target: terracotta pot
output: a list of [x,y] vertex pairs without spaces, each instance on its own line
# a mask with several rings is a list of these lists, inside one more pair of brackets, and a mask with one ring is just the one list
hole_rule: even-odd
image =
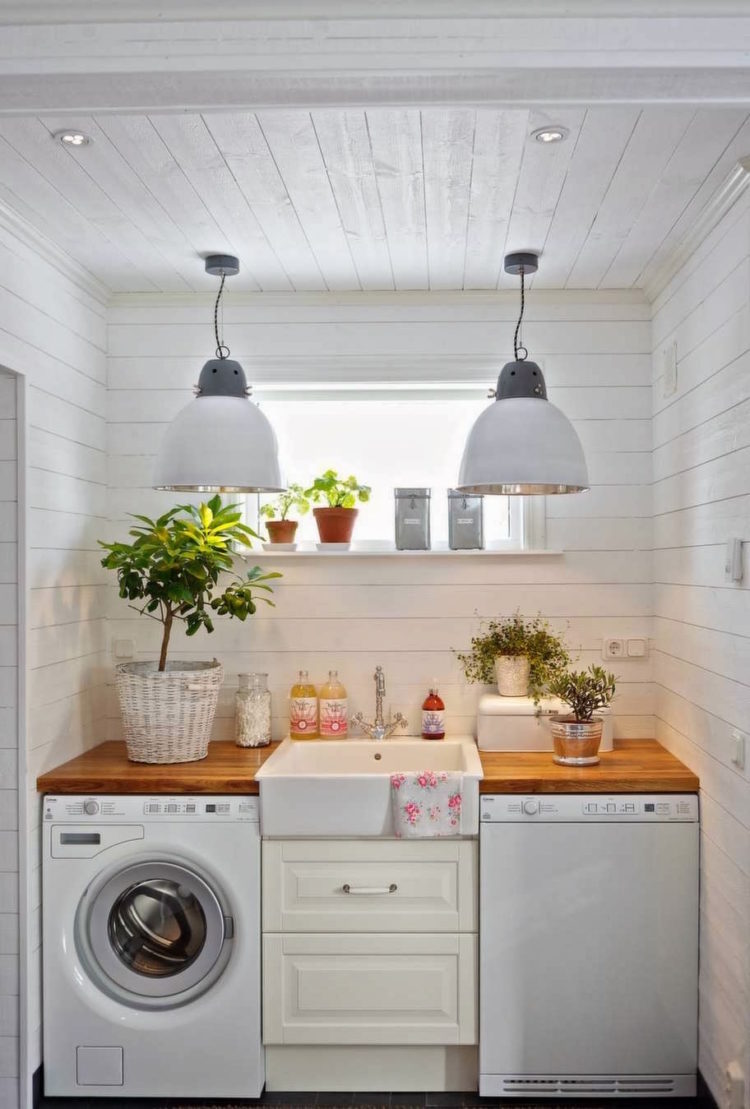
[[528,693],[530,673],[530,659],[524,655],[511,656],[504,655],[496,657],[495,664],[496,676],[498,691],[501,696],[516,697],[525,697]]
[[358,515],[358,510],[353,508],[315,508],[313,512],[316,520],[321,543],[350,543],[355,522]]
[[284,519],[282,520],[274,520],[266,522],[266,528],[271,543],[293,543],[298,525],[298,521]]
[[549,720],[555,753],[554,760],[558,764],[582,766],[598,764],[600,760],[598,753],[602,737],[603,719],[595,715],[590,722],[579,721],[573,716],[552,715]]

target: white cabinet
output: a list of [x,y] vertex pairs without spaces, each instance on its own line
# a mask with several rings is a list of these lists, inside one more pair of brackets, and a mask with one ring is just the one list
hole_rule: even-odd
[[263,911],[264,1043],[273,1045],[470,1045],[477,1041],[477,842],[473,840],[432,840],[406,842],[387,840],[304,840],[265,840],[263,846]]
[[476,931],[476,841],[464,840],[431,840],[422,842],[281,840],[264,842],[263,864],[263,932],[347,932],[390,933],[410,932],[451,933]]
[[477,938],[475,934],[444,935],[392,934],[271,934],[264,937],[264,1039],[267,1044],[470,1044],[476,1042],[476,990]]

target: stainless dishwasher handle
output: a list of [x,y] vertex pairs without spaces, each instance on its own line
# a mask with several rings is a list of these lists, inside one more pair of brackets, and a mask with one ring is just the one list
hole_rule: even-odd
[[342,887],[342,892],[346,894],[359,895],[384,895],[391,894],[397,891],[397,883],[392,883],[388,886],[364,886],[352,887],[349,883],[345,883]]

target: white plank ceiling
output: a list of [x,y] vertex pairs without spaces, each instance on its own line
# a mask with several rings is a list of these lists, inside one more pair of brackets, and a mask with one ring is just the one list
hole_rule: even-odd
[[[491,289],[515,283],[501,272],[505,252],[528,248],[544,255],[537,285],[552,288],[626,288],[646,285],[739,158],[750,154],[750,118],[744,108],[620,107],[553,110],[447,108],[186,113],[84,117],[8,117],[0,120],[0,201],[27,220],[114,291],[179,293],[216,288],[202,270],[202,254],[225,251],[240,255],[243,268],[231,291]],[[73,122],[94,140],[89,146],[69,151],[50,137]],[[530,138],[534,129],[549,123],[562,123],[570,132],[564,144],[543,145]]]

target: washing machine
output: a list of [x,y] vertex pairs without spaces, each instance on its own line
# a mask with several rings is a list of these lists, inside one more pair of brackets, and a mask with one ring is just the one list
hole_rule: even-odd
[[45,1093],[49,1096],[239,1098],[259,1097],[265,1081],[260,1022],[260,846],[258,798],[242,796],[103,796],[45,796],[43,810],[43,1029]]

